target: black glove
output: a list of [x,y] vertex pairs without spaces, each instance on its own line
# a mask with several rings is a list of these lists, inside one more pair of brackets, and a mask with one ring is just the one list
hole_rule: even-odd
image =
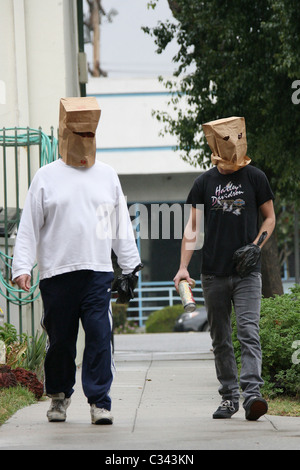
[[249,244],[236,250],[233,256],[233,259],[237,273],[243,278],[250,274],[254,269],[258,262],[261,256],[261,251],[260,246],[266,237],[268,232],[263,232],[258,241],[257,245],[253,244]]
[[143,268],[143,264],[139,264],[132,273],[119,275],[112,283],[112,292],[118,292],[118,298],[116,303],[123,303],[121,304],[127,303],[134,298],[134,290],[136,286],[138,278],[135,274]]

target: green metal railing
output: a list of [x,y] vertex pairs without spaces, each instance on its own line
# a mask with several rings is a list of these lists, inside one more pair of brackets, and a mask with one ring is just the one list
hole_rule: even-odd
[[15,235],[20,219],[26,193],[36,170],[40,167],[56,159],[58,154],[57,149],[57,140],[54,136],[52,127],[50,137],[43,133],[42,129],[20,128],[0,128],[0,147],[2,147],[2,155],[0,152],[0,165],[2,165],[2,174],[0,173],[0,289],[0,295],[4,298],[6,318],[7,323],[11,322],[11,306],[16,304],[18,311],[18,319],[19,325],[15,325],[21,335],[23,331],[23,312],[24,306],[31,308],[31,333],[34,337],[35,332],[34,309],[34,301],[39,297],[38,284],[38,271],[36,275],[32,271],[32,284],[29,294],[15,287],[11,281],[11,268]]

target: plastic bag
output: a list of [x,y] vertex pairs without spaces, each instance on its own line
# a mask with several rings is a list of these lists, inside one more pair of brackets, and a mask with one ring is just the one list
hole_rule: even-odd
[[234,256],[233,254],[233,259],[237,273],[243,278],[250,274],[254,269],[260,259],[261,255],[261,251],[260,246],[267,236],[267,232],[263,232],[258,241],[257,245],[253,244],[249,244],[235,251]]
[[118,297],[115,303],[120,303],[122,304],[127,303],[134,298],[134,290],[137,284],[138,277],[136,275],[137,272],[143,268],[143,264],[139,264],[132,273],[119,275],[113,282],[112,287],[112,292],[118,292]]

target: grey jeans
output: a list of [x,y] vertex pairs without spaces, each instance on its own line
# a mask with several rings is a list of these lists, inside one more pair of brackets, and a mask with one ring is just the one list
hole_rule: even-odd
[[238,401],[240,397],[236,362],[232,342],[231,313],[233,304],[235,312],[237,325],[237,336],[241,346],[241,362],[240,385],[243,392],[244,407],[251,396],[261,396],[260,389],[263,384],[261,376],[261,367],[262,357],[259,333],[259,327],[261,296],[261,273],[254,272],[242,279],[238,276],[220,277],[208,275],[201,275],[203,290],[214,354],[217,377],[221,385],[218,391],[224,400]]

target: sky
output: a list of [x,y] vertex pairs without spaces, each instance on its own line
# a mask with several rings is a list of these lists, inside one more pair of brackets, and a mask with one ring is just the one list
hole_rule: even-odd
[[[177,52],[176,42],[170,44],[164,52],[160,55],[155,52],[156,47],[153,38],[141,30],[142,26],[154,27],[159,21],[163,21],[167,19],[174,20],[171,13],[167,0],[159,0],[157,7],[154,10],[146,8],[149,0],[102,0],[103,9],[107,12],[112,9],[116,10],[118,13],[110,24],[104,17],[101,24],[100,57],[101,68],[107,72],[109,77],[114,78],[124,77],[128,78],[139,77],[156,77],[160,75],[167,76],[171,76],[175,67],[172,62],[172,58]],[[85,49],[89,62],[92,58],[92,48],[90,44],[86,44]]]

